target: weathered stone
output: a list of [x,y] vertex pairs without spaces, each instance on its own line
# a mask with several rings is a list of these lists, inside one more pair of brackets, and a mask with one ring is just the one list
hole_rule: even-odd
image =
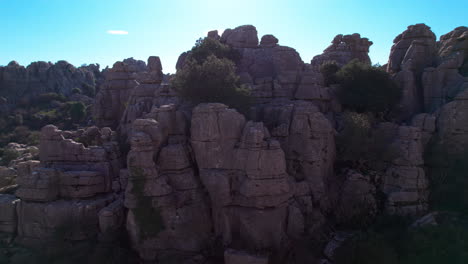
[[221,41],[236,48],[254,48],[258,46],[258,40],[257,31],[255,27],[251,25],[247,25],[243,26],[239,26],[234,29],[226,29],[223,33],[221,37]]
[[17,228],[17,218],[16,207],[20,200],[12,195],[4,194],[0,194],[0,232],[9,233],[15,233]]
[[231,249],[227,249],[224,253],[224,263],[227,264],[265,264],[269,263],[268,260],[268,256],[252,254],[250,254],[246,252],[238,251]]
[[351,35],[337,35],[333,40],[331,45],[324,50],[323,54],[314,57],[311,62],[312,66],[318,69],[323,63],[333,61],[342,66],[354,59],[357,59],[365,63],[370,64],[370,59],[368,55],[369,48],[373,43],[366,38],[361,38],[360,34],[355,33]]

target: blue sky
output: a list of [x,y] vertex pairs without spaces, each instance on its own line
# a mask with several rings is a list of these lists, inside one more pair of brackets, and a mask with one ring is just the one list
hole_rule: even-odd
[[[233,1],[211,0],[164,0],[0,0],[0,65],[5,65],[13,59],[24,65],[40,60],[55,62],[64,59],[77,66],[86,63],[99,63],[102,67],[129,57],[145,60],[152,55],[160,56],[165,72],[175,72],[174,66],[180,53],[191,48],[197,38],[205,36],[207,31],[214,29],[222,30],[246,24],[256,25],[260,37],[265,34],[273,34],[278,38],[281,45],[291,46],[298,51],[305,62],[310,62],[313,56],[320,54],[330,43],[335,35],[358,33],[374,42],[369,53],[373,63],[385,64],[394,38],[411,24],[425,23],[431,27],[438,37],[459,26],[468,26],[468,4],[466,0],[427,1],[413,0],[374,1],[368,0],[342,1],[324,0],[320,1],[308,0],[239,0]],[[129,32],[127,34],[109,34],[109,30]]]

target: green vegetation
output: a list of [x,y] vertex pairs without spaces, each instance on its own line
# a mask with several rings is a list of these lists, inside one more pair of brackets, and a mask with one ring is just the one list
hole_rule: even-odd
[[0,165],[3,166],[8,166],[9,163],[19,157],[19,153],[17,151],[9,149],[0,149]]
[[325,85],[328,86],[332,84],[336,84],[338,82],[336,74],[340,69],[340,68],[336,62],[334,61],[330,61],[323,63],[320,67],[320,72],[323,74],[324,78]]
[[216,40],[206,38],[202,40],[198,40],[196,44],[192,49],[183,68],[177,71],[175,78],[173,80],[173,85],[176,90],[182,97],[191,102],[196,104],[204,102],[217,102],[226,104],[246,113],[250,105],[249,90],[239,85],[239,78],[236,73],[236,69],[234,61],[237,59],[237,53],[228,46],[223,44]]
[[372,114],[368,113],[344,112],[342,116],[342,128],[336,138],[337,152],[338,161],[342,163],[346,163],[345,166],[350,166],[356,169],[377,169],[380,161],[390,160],[396,157],[396,153],[391,144],[393,136],[390,132],[376,127],[376,121]]
[[[431,205],[434,210],[449,211],[459,212],[464,215],[468,216],[468,187],[468,152],[467,148],[455,148],[443,143],[435,137],[426,149],[425,157],[426,166],[428,166],[428,175],[431,185],[431,190],[430,197]],[[458,151],[453,151],[457,149],[465,149]]]
[[86,106],[81,102],[68,102],[66,106],[67,110],[68,110],[68,114],[71,118],[72,122],[77,123],[78,123],[83,120],[83,119],[86,115]]
[[438,225],[434,226],[410,227],[411,220],[395,216],[381,216],[377,222],[338,249],[335,264],[358,264],[377,263],[402,264],[425,263],[431,264],[446,263],[453,263],[457,264],[468,263],[468,192],[468,150],[454,151],[454,149],[467,149],[465,148],[455,148],[435,137],[431,143],[426,147],[425,162],[428,167],[426,171],[431,183],[430,210],[440,212],[436,217]]
[[[423,263],[433,264],[446,263],[453,263],[457,264],[468,263],[468,229],[466,226],[466,222],[461,220],[439,219],[440,223],[438,226],[430,226],[415,228],[408,227],[410,222],[403,218],[389,216],[385,216],[373,226],[347,242],[337,251],[335,264],[365,264],[370,263],[406,264]],[[383,218],[388,218],[382,221]]]
[[131,182],[132,186],[131,194],[136,198],[137,203],[137,207],[131,209],[134,215],[136,223],[139,225],[140,235],[139,239],[142,240],[149,238],[155,237],[160,231],[164,230],[164,226],[162,217],[158,209],[153,206],[151,198],[144,196],[144,187],[146,182],[144,172],[140,167],[130,166],[130,172],[132,176]]
[[73,93],[71,94],[82,94],[82,90],[79,88],[73,88],[71,92]]
[[90,97],[94,97],[96,93],[96,89],[95,86],[90,85],[85,83],[82,84],[82,88],[81,90],[83,94],[88,96]]
[[[381,69],[368,65],[357,60],[353,60],[339,70],[334,77],[339,85],[338,96],[345,109],[361,113],[365,112],[382,113],[387,113],[398,103],[402,95],[402,89],[393,81],[388,73]],[[326,67],[332,68],[330,65]],[[326,77],[330,79],[331,77]]]

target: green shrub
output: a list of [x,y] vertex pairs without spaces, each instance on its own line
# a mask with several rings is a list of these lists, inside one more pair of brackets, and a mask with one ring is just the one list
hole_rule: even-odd
[[43,104],[41,105],[48,104],[53,101],[65,102],[66,100],[65,96],[61,94],[53,93],[43,93],[45,94],[40,94],[35,100],[37,104]]
[[86,95],[90,97],[94,97],[96,92],[96,90],[95,86],[87,84],[88,83],[83,83],[82,85],[82,89],[81,89],[84,95]]
[[2,154],[0,162],[2,166],[8,166],[8,164],[12,161],[16,159],[20,156],[18,152],[14,150],[10,149],[4,149]]
[[217,102],[226,104],[232,107],[236,108],[242,112],[246,112],[249,108],[250,98],[248,91],[239,86],[239,78],[236,74],[234,63],[230,60],[225,58],[218,58],[213,55],[209,55],[206,60],[200,63],[193,59],[189,60],[177,73],[173,81],[173,85],[176,90],[183,98],[196,104],[204,102]]
[[195,60],[196,63],[201,64],[205,61],[212,55],[220,59],[228,59],[236,63],[240,58],[239,52],[233,49],[229,46],[224,44],[217,40],[209,38],[201,38],[196,41],[195,45],[191,50],[187,59],[190,60]]
[[138,206],[131,209],[134,215],[136,222],[140,228],[140,235],[139,239],[142,240],[154,237],[165,228],[162,217],[158,209],[153,206],[152,201],[149,197],[144,196],[144,188],[146,181],[143,169],[135,166],[130,166],[130,172],[132,176],[130,180],[132,185],[131,194],[136,198]]
[[386,220],[373,226],[359,235],[343,244],[336,252],[336,264],[355,264],[378,263],[401,264],[428,263],[428,264],[451,263],[458,263],[456,264],[468,263],[468,230],[465,220],[460,218],[449,221],[445,221],[439,220],[439,225],[414,228],[409,228],[409,220],[402,218],[396,221],[393,221],[399,217],[390,217],[390,221]]
[[68,114],[73,122],[76,123],[78,123],[83,120],[83,119],[86,115],[86,106],[81,102],[67,102],[67,108]]
[[402,89],[393,81],[388,73],[378,68],[373,67],[357,60],[353,60],[339,70],[336,74],[337,79],[340,86],[338,90],[338,96],[344,108],[361,113],[364,112],[385,113],[391,110],[399,101],[402,95]]
[[327,61],[320,66],[320,71],[322,74],[324,78],[325,85],[328,86],[332,84],[336,84],[338,82],[336,74],[339,70],[340,68],[336,62],[334,61]]
[[82,94],[82,90],[78,88],[73,88],[71,92],[73,93],[71,94]]

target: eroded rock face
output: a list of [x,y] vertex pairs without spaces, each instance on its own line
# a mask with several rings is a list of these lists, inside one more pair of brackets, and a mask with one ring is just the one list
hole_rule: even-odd
[[408,120],[415,114],[423,112],[434,112],[443,105],[453,100],[456,95],[468,87],[467,81],[462,74],[466,75],[468,42],[467,38],[468,34],[468,29],[465,27],[459,27],[445,35],[441,36],[440,40],[437,42],[434,34],[429,27],[423,24],[418,24],[407,27],[408,29],[395,38],[387,67],[387,71],[394,74],[394,80],[403,88],[403,94],[399,109],[399,117],[403,120]]
[[131,92],[138,84],[136,78],[137,66],[123,62],[116,62],[110,70],[106,72],[106,82],[101,87],[95,98],[95,103],[93,109],[93,115],[98,126],[103,127],[107,126],[115,129],[117,126],[126,108]]
[[401,126],[397,128],[396,138],[393,144],[393,148],[397,157],[391,160],[389,168],[386,171],[383,177],[382,190],[387,195],[386,204],[386,209],[389,214],[409,215],[415,215],[423,213],[428,209],[428,205],[429,183],[423,168],[424,161],[423,157],[424,147],[421,128],[410,126]]
[[311,62],[311,65],[317,68],[325,62],[331,61],[335,61],[339,66],[342,66],[354,59],[357,59],[362,62],[369,64],[371,63],[369,56],[368,57],[369,48],[373,43],[366,38],[361,38],[360,34],[355,33],[351,35],[337,35],[333,40],[331,45],[324,50],[323,54],[314,57]]
[[[143,115],[151,111],[153,105],[161,105],[156,101],[161,101],[174,94],[170,94],[166,85],[161,85],[163,78],[162,66],[159,57],[151,56],[148,60],[148,71],[142,72],[138,74],[138,80],[139,84],[131,91],[126,107],[119,124],[119,130],[122,137],[127,137],[130,131],[133,121],[139,118],[143,117]],[[170,100],[165,100],[163,101],[167,102]]]
[[288,181],[288,176],[285,170],[284,154],[277,141],[270,141],[269,133],[262,123],[246,122],[244,117],[235,111],[222,104],[201,104],[194,109],[191,129],[192,133],[191,141],[196,159],[200,169],[200,177],[211,198],[214,227],[216,235],[221,237],[225,245],[243,245],[249,249],[264,248],[279,248],[282,239],[285,235],[287,214],[287,201],[292,195],[292,187]]
[[190,255],[205,248],[211,236],[211,220],[207,198],[198,177],[187,140],[186,120],[174,106],[164,106],[160,108],[156,107],[146,115],[146,119],[138,119],[133,122],[130,138],[131,150],[128,155],[127,162],[129,170],[128,183],[126,190],[125,205],[129,210],[126,224],[133,246],[138,252],[141,258],[148,260],[160,259],[172,249]]
[[445,35],[441,36],[438,46],[437,56],[435,58],[436,62],[436,66],[425,69],[422,78],[422,83],[424,91],[424,106],[426,111],[434,111],[444,104],[454,99],[456,95],[468,87],[468,81],[465,76],[468,76],[468,28],[464,27],[459,27]]
[[[23,244],[38,246],[40,244],[57,238],[75,241],[92,239],[98,235],[117,230],[117,226],[121,224],[123,217],[123,204],[116,201],[121,192],[120,186],[115,186],[119,179],[120,159],[117,145],[113,140],[113,132],[108,128],[99,129],[95,126],[86,130],[73,132],[58,130],[55,126],[50,125],[43,128],[41,132],[40,153],[40,161],[25,161],[17,164],[17,187],[15,200],[12,196],[2,195],[0,206],[5,207],[0,217],[0,223],[5,232],[17,233],[16,241]],[[87,147],[73,140],[80,135],[87,144],[98,144],[93,146]],[[12,213],[14,208],[16,213]]]
[[429,27],[424,24],[418,24],[407,27],[409,28],[394,39],[394,44],[391,51],[389,62],[386,69],[390,72],[395,73],[403,69],[420,71],[425,67],[432,64],[433,56],[436,51],[436,39],[435,34],[431,31]]
[[226,29],[223,33],[221,37],[221,41],[232,46],[236,48],[254,48],[258,46],[258,40],[257,31],[255,27],[251,25],[243,25],[245,26],[240,26],[233,29]]

